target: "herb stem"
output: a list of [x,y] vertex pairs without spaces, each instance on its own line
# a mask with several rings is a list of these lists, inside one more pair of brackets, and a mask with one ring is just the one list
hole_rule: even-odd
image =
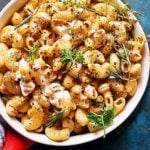
[[89,112],[88,118],[91,123],[92,123],[93,127],[98,127],[96,126],[102,127],[104,131],[104,136],[103,136],[105,139],[106,135],[106,126],[110,125],[112,123],[114,116],[114,112],[113,107],[105,107],[101,110],[102,112],[103,113],[99,115],[93,112]]
[[125,46],[123,43],[123,47],[125,54],[125,56],[129,64],[131,63],[129,57],[129,51]]
[[19,24],[15,27],[15,30],[19,28],[30,20],[38,11],[40,7],[36,7],[38,8],[32,13],[34,14],[32,14],[27,17]]
[[130,64],[131,64],[130,60],[129,56],[130,58],[129,54],[129,50],[124,46],[126,45],[122,44],[123,53],[119,52],[119,51],[115,46],[114,49],[117,53],[118,56],[122,59],[126,61]]
[[121,73],[117,72],[112,72],[109,74],[109,78],[107,79],[119,79],[127,81],[130,79],[124,77]]
[[52,127],[57,123],[61,121],[63,114],[64,110],[62,110],[56,113],[50,117],[47,124],[46,125],[46,126],[51,128]]

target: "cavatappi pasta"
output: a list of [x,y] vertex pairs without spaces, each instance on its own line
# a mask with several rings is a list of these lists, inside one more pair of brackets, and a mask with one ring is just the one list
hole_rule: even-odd
[[[26,130],[39,133],[45,133],[48,138],[55,141],[60,141],[67,140],[72,133],[81,134],[87,132],[95,132],[107,125],[106,119],[114,119],[104,112],[112,108],[114,116],[118,114],[124,109],[128,100],[135,94],[140,76],[141,70],[141,62],[145,41],[144,34],[134,39],[133,35],[134,25],[136,19],[131,13],[127,6],[120,7],[115,0],[29,0],[22,9],[14,13],[10,20],[9,24],[0,31],[0,92],[3,99],[7,100],[6,105],[6,111],[9,116],[17,118],[22,124]],[[94,115],[104,119],[98,123]]]

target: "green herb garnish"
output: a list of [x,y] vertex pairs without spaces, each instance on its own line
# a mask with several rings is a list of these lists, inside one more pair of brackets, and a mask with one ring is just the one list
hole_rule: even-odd
[[81,0],[64,0],[63,3],[64,4],[69,4],[70,3],[76,5],[78,7],[84,8],[83,9],[83,10],[80,15],[82,14],[85,9],[89,11],[94,12],[96,14],[98,14],[95,9],[89,8],[85,5],[87,5],[87,0],[85,3],[80,1]]
[[108,72],[109,77],[107,78],[110,79],[114,80],[118,79],[127,81],[131,79],[125,77],[122,71],[123,70],[118,70],[115,65],[111,66],[115,69],[114,70],[110,72]]
[[61,60],[61,61],[67,63],[71,62],[73,64],[75,62],[77,62],[83,64],[84,62],[84,58],[82,54],[82,53],[75,49],[64,49],[63,51],[62,49]]
[[61,60],[63,63],[67,63],[67,65],[68,65],[66,69],[63,73],[65,73],[69,71],[70,69],[71,71],[72,66],[73,66],[77,63],[83,64],[84,62],[84,58],[82,54],[82,53],[75,49],[64,49],[63,51],[62,49]]
[[36,53],[39,49],[39,45],[35,44],[32,49],[26,51],[30,52],[29,53],[29,57],[28,55],[27,61],[33,61],[35,58]]
[[141,12],[136,11],[131,8],[128,3],[127,3],[123,0],[122,0],[126,6],[124,7],[125,11],[124,9],[125,13],[127,11],[132,12],[135,16],[139,15],[137,16],[143,16],[145,15]]
[[62,52],[61,57],[61,61],[64,62],[68,63],[69,62],[73,60],[73,54],[72,50],[64,49]]
[[95,9],[89,8],[85,6],[81,6],[81,8],[85,9],[94,13],[98,15],[99,15],[96,11]]
[[118,3],[112,0],[105,0],[107,4],[112,5],[115,9],[119,11],[120,15],[121,14],[127,15],[128,12],[132,12],[134,15],[138,15],[143,16],[143,13],[136,11],[131,8],[127,2],[124,1],[126,0],[122,0],[122,2],[123,2],[125,6],[121,7]]
[[75,61],[76,61],[82,64],[84,63],[84,58],[81,52],[77,51],[76,53],[75,51]]
[[113,66],[115,70],[115,71],[110,72],[108,73],[109,75],[108,79],[115,80],[119,79],[120,80],[129,81],[133,81],[139,79],[140,77],[135,78],[131,79],[129,75],[129,77],[124,76],[123,72],[121,70],[117,70],[115,66]]
[[141,16],[143,16],[143,13],[133,10],[128,4],[129,3],[127,3],[123,0],[122,0],[125,5],[126,6],[120,6],[119,4],[112,0],[105,0],[106,3],[113,6],[117,11],[118,13],[118,18],[119,20],[122,19],[120,20],[124,19],[130,21],[128,22],[133,22],[134,24],[137,20],[138,19],[134,17],[130,17],[130,13],[129,15],[130,12],[136,16],[136,17]]
[[60,122],[62,119],[63,114],[64,110],[60,110],[62,111],[57,112],[49,118],[48,123],[47,122],[46,126],[51,128],[52,127],[56,124]]
[[117,79],[128,81],[129,79],[123,76],[122,72],[120,71],[121,72],[118,71],[114,72],[116,71],[109,73],[109,78],[108,79],[116,80]]
[[102,100],[90,100],[90,104],[94,106],[99,106],[104,104],[104,101]]
[[87,2],[86,0],[85,4],[83,1],[79,0],[63,0],[63,4],[65,5],[68,4],[77,5],[75,6],[80,7],[86,4]]
[[103,128],[104,130],[104,137],[106,136],[105,131],[106,127],[110,125],[112,123],[114,116],[114,112],[113,107],[104,107],[103,111],[102,109],[102,114],[99,115],[93,112],[89,112],[88,117],[89,121],[92,123],[93,127],[97,127],[98,126]]
[[122,50],[124,51],[120,52],[115,46],[114,48],[117,53],[118,56],[122,59],[126,61],[130,64],[131,63],[130,60],[129,50],[126,48],[124,44],[122,46]]
[[15,27],[15,30],[19,28],[26,23],[29,22],[29,21],[38,11],[40,7],[39,7],[32,13],[34,14],[32,14],[27,17],[19,24]]
[[71,3],[72,3],[72,0],[64,0],[62,1],[64,5]]
[[12,99],[10,97],[6,97],[2,96],[1,99],[6,102],[10,100]]

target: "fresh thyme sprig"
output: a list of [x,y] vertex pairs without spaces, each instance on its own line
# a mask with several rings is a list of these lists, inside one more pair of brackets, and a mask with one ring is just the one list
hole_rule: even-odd
[[89,121],[92,123],[93,127],[98,127],[98,126],[103,128],[104,130],[104,137],[106,136],[105,131],[107,126],[108,126],[112,123],[114,116],[114,112],[113,107],[104,107],[104,109],[100,111],[102,111],[102,114],[99,115],[93,112],[89,112],[88,117]]
[[62,119],[63,114],[64,110],[59,111],[57,112],[48,119],[48,124],[47,122],[46,126],[51,128],[52,127],[56,124],[60,122]]
[[116,70],[118,69],[114,66],[113,66],[115,71],[109,72],[108,75],[109,75],[108,79],[113,80],[117,80],[118,79],[126,81],[132,81],[137,80],[141,77],[139,76],[136,78],[130,78],[130,74],[128,77],[124,76],[123,72],[121,71],[123,70]]
[[26,51],[30,52],[29,53],[29,57],[28,55],[27,61],[33,61],[35,58],[36,53],[39,49],[39,45],[35,44],[32,49]]
[[129,50],[124,46],[126,45],[122,44],[122,49],[123,51],[122,52],[120,51],[115,47],[114,48],[117,53],[118,56],[122,59],[126,61],[130,64],[131,64],[130,59]]
[[134,25],[134,23],[135,23],[140,20],[138,19],[139,17],[140,16],[144,16],[144,14],[140,12],[133,10],[126,2],[124,7],[120,7],[120,9],[118,9],[118,19],[121,20],[119,19],[124,20],[124,19],[130,22]]
[[37,7],[37,8],[32,14],[27,17],[19,24],[15,27],[15,30],[19,28],[26,23],[29,22],[29,21],[38,11],[40,7]]
[[72,0],[64,0],[62,1],[64,5],[66,5],[70,3],[72,4],[73,3]]
[[129,78],[125,77],[122,71],[123,70],[118,69],[120,70],[117,69],[115,65],[112,66],[113,68],[114,69],[110,72],[108,72],[109,77],[107,78],[113,80],[114,80],[118,79],[126,81],[131,80]]
[[129,50],[126,48],[124,44],[123,45],[123,49],[125,54],[124,58],[127,60],[129,64],[131,63],[130,60]]
[[63,3],[64,5],[69,4],[76,5],[78,7],[83,6],[85,3],[80,0],[63,0]]
[[83,8],[96,14],[99,15],[96,11],[95,9],[89,8],[86,6],[81,6],[81,8]]
[[127,12],[125,11],[132,12],[135,16],[139,15],[137,16],[143,16],[145,15],[141,12],[136,11],[131,8],[130,5],[123,0],[121,1],[123,1],[125,5],[124,9],[126,9],[123,11]]
[[118,10],[120,14],[128,15],[126,14],[129,12],[131,12],[135,15],[143,16],[143,13],[133,10],[125,0],[122,0],[122,2],[123,2],[125,6],[121,7],[120,6],[118,3],[114,2],[111,0],[105,0],[106,3],[111,5],[117,10]]
[[115,72],[116,71],[109,73],[109,75],[108,79],[110,79],[114,80],[119,79],[127,81],[130,80],[128,78],[124,77],[122,73],[117,71]]
[[70,3],[76,5],[78,7],[83,8],[83,11],[80,13],[82,14],[84,10],[86,10],[96,13],[94,14],[98,14],[95,9],[89,8],[86,6],[87,2],[87,1],[84,3],[80,2],[82,1],[77,0],[73,1],[74,0],[64,0],[63,3],[65,4],[69,4]]
[[[121,6],[117,3],[111,0],[107,0],[103,1],[106,2],[106,3],[111,5],[115,8],[118,13],[118,15],[117,15],[119,20],[122,19],[120,20],[124,20],[124,19],[130,22],[133,22],[133,24],[138,20],[138,18],[137,20],[138,16],[144,16],[143,13],[133,10],[128,4],[128,3],[123,0],[122,0],[124,4],[124,6]],[[136,17],[133,16],[132,18],[130,15],[130,13],[134,14]]]

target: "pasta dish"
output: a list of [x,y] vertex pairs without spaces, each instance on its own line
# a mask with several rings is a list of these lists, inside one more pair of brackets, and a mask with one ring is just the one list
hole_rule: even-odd
[[144,35],[134,38],[133,33],[135,24],[137,20],[134,16],[132,10],[126,6],[122,7],[118,5],[116,0],[28,0],[24,7],[14,13],[7,25],[0,31],[0,92],[2,100],[6,103],[6,111],[8,115],[19,120],[26,130],[32,132],[36,132],[40,134],[44,134],[50,139],[54,141],[63,141],[68,139],[71,135],[97,131],[103,129],[105,138],[105,130],[113,121],[114,117],[123,111],[127,103],[136,92],[142,68],[141,63],[145,41]]

